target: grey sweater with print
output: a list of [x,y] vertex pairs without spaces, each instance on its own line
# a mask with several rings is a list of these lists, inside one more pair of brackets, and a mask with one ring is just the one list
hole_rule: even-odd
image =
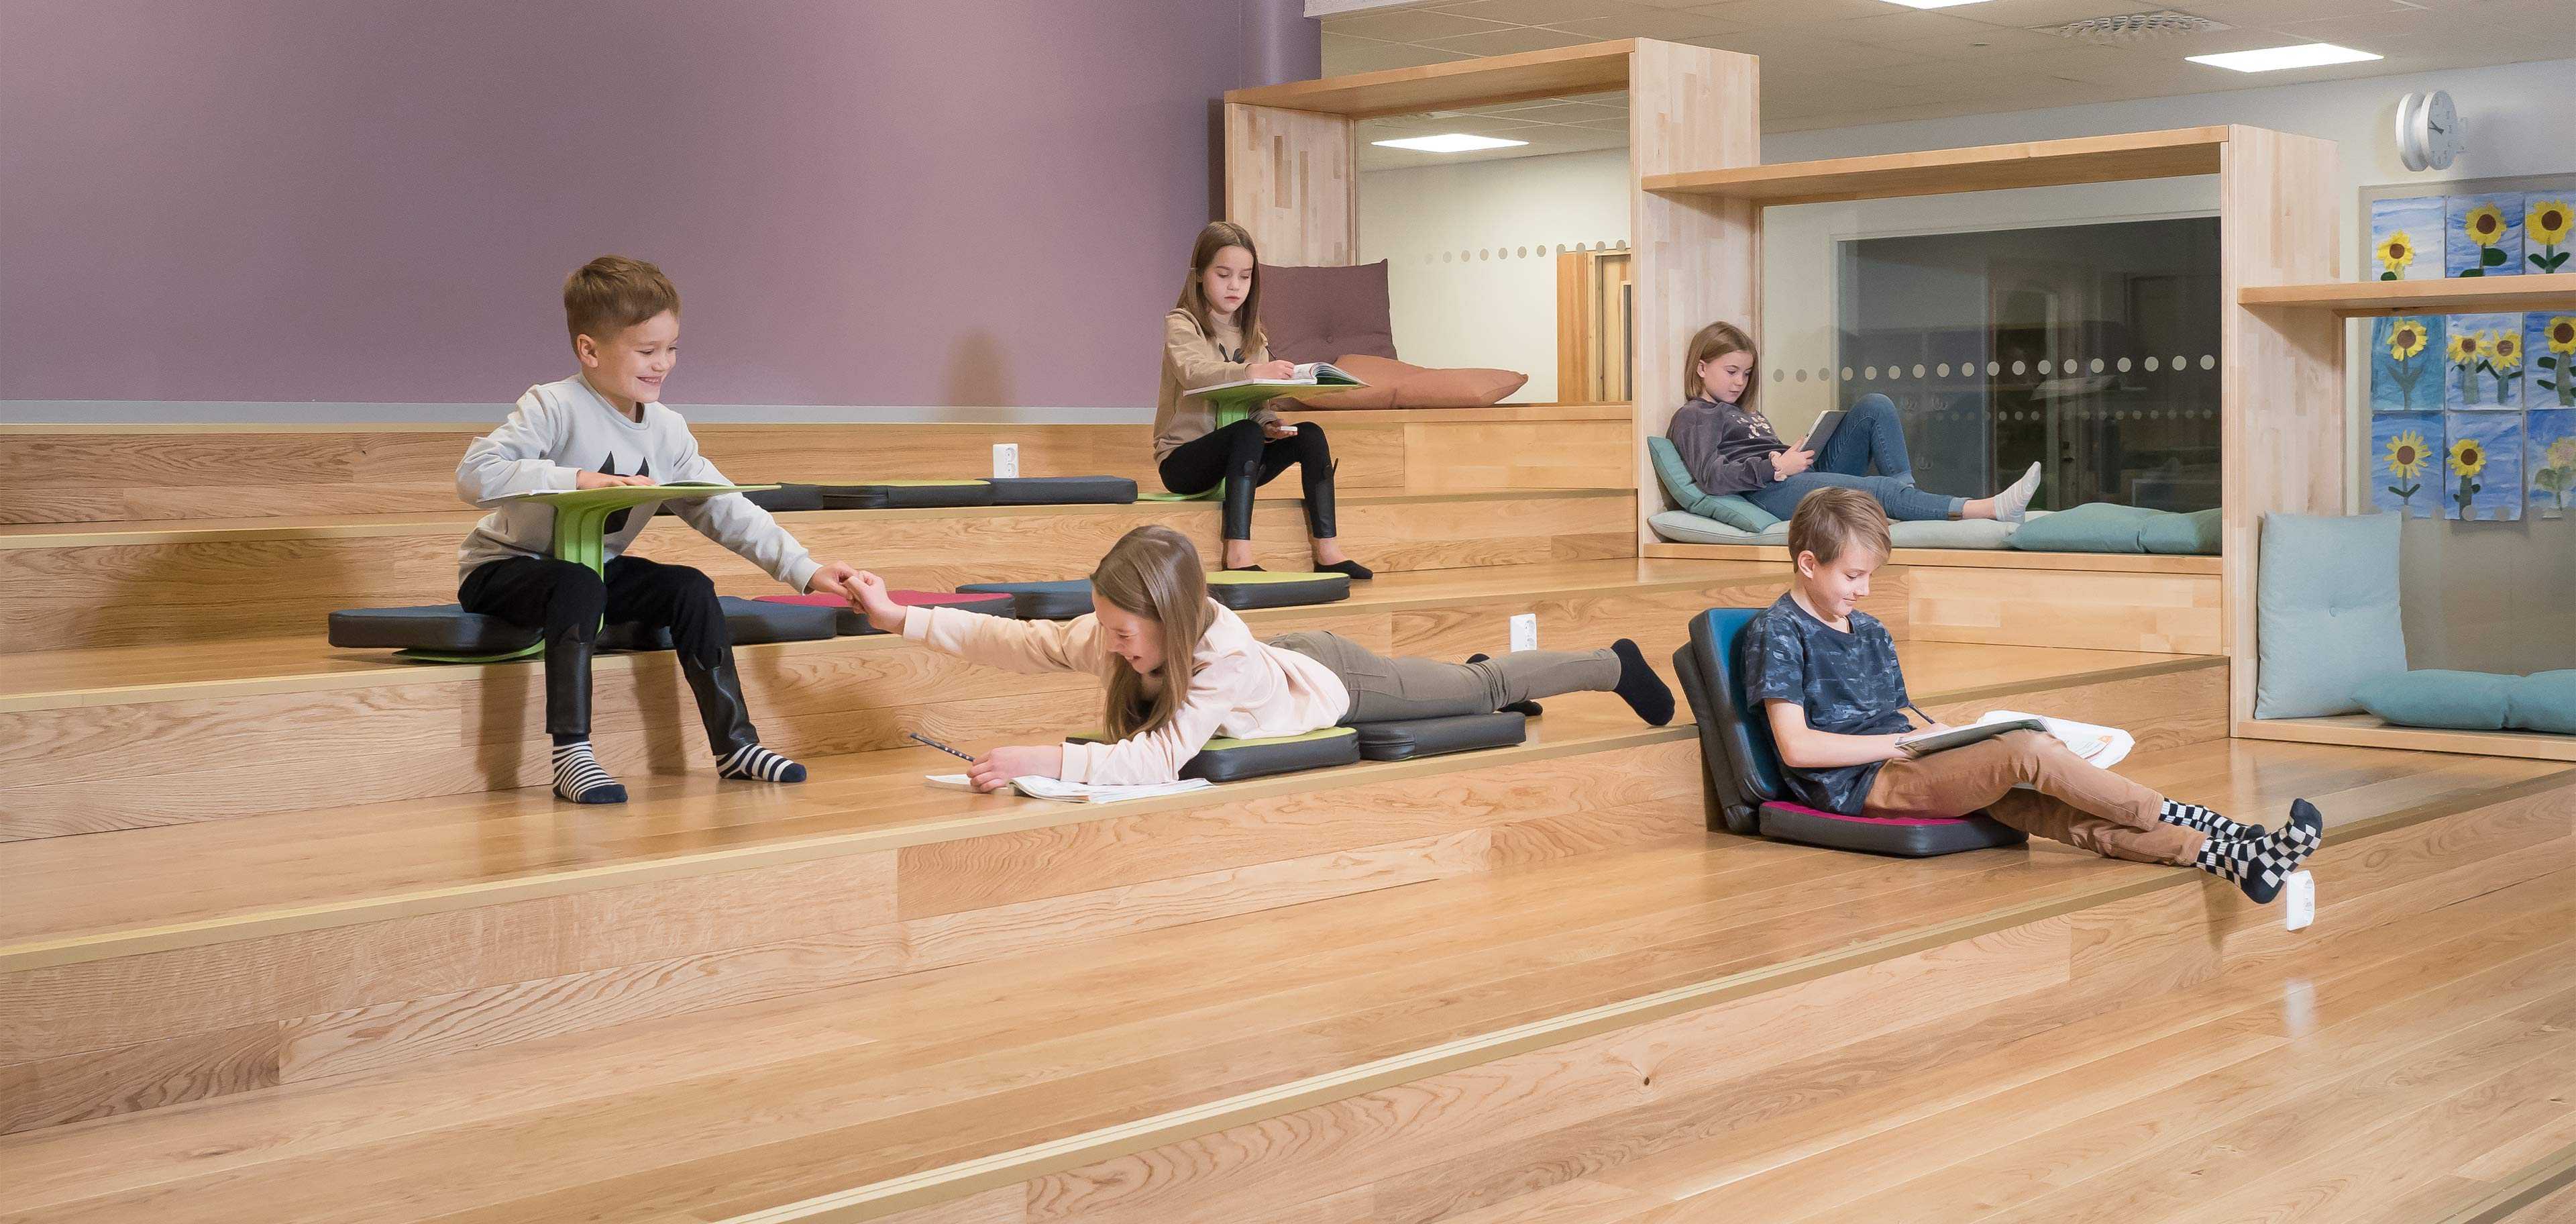
[[1742,494],[1767,487],[1776,479],[1770,456],[1787,449],[1764,414],[1702,397],[1691,401],[1676,411],[1666,432],[1700,491],[1711,496]]
[[[550,555],[555,510],[544,503],[510,500],[525,493],[574,490],[580,471],[651,476],[661,482],[731,483],[700,451],[683,417],[657,403],[643,405],[640,423],[618,411],[578,376],[529,388],[501,427],[470,444],[457,470],[457,489],[463,500],[494,511],[478,522],[459,549],[460,580],[482,564],[509,557]],[[610,518],[603,548],[604,557],[621,556],[657,513],[664,509],[799,592],[819,567],[806,550],[766,512],[737,493],[708,498],[646,503]]]

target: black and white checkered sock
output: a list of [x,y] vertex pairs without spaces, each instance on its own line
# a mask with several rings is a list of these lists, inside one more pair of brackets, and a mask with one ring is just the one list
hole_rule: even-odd
[[625,788],[598,764],[591,743],[585,739],[573,743],[555,746],[552,753],[553,790],[561,799],[578,804],[606,804],[625,803],[628,798]]
[[2204,806],[2177,802],[2171,799],[2164,799],[2158,818],[2166,823],[2196,830],[2215,838],[2229,840],[2258,840],[2268,835],[2269,830],[2261,825],[2240,824]]
[[2195,865],[2215,875],[2238,883],[2249,899],[2258,904],[2272,903],[2289,876],[2322,846],[2322,818],[2318,810],[2304,799],[2292,801],[2290,822],[2282,829],[2257,839],[2229,840],[2212,837],[2204,846]]
[[758,744],[749,744],[738,749],[718,762],[720,776],[730,779],[788,783],[800,783],[806,780],[807,772],[804,766]]

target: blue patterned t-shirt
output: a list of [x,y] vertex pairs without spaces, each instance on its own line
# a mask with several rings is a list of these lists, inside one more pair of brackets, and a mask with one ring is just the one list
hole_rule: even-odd
[[[1785,595],[1747,623],[1740,643],[1750,716],[1768,725],[1767,699],[1799,702],[1811,728],[1836,734],[1873,735],[1909,731],[1914,726],[1900,711],[1909,703],[1891,635],[1876,618],[1854,610],[1849,617],[1849,633],[1832,629]],[[1793,801],[1813,808],[1857,816],[1883,762],[1814,770],[1792,768],[1783,763],[1782,774]]]

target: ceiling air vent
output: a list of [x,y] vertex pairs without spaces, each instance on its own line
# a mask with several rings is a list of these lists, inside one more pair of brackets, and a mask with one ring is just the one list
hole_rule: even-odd
[[2072,39],[2105,44],[2125,44],[2232,28],[2220,22],[2174,10],[2147,12],[2094,18],[2054,27],[2041,27],[2038,31]]

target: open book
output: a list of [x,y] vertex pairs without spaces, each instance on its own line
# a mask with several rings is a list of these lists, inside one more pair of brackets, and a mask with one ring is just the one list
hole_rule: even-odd
[[[1036,776],[1013,778],[1013,789],[1030,797],[1069,802],[1108,803],[1180,794],[1212,786],[1205,779],[1186,779],[1169,783],[1130,785],[1092,785]],[[966,774],[926,775],[925,780],[932,787],[972,791],[974,787]]]
[[1213,399],[1241,399],[1250,391],[1269,391],[1269,395],[1289,394],[1301,389],[1315,387],[1354,387],[1368,385],[1330,363],[1319,362],[1296,365],[1291,379],[1242,380],[1190,390],[1187,395]]
[[1898,746],[1913,758],[1956,748],[2018,730],[2040,730],[2060,740],[2086,762],[2105,769],[2121,761],[2134,747],[2134,737],[2120,729],[1997,709],[1983,714],[1975,724],[1898,741]]

